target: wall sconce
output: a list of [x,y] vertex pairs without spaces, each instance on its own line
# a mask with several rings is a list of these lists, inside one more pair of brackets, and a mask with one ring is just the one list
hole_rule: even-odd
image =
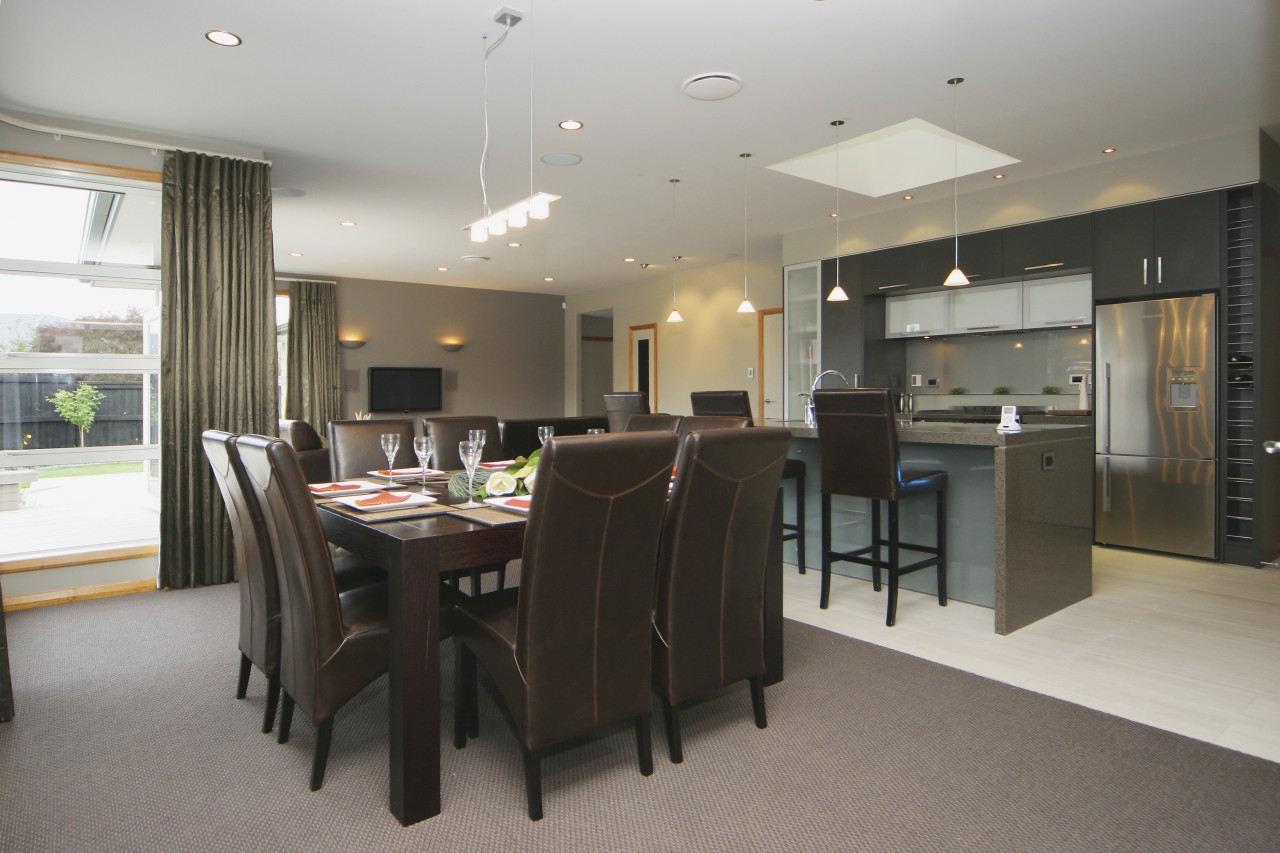
[[338,344],[345,349],[358,349],[362,347],[366,344],[366,341],[354,339],[339,339]]
[[459,351],[465,346],[464,342],[456,339],[443,339],[438,342],[441,349],[450,353]]

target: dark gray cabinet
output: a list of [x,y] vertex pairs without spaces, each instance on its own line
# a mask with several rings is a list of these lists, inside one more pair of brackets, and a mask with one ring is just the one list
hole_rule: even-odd
[[863,373],[863,298],[857,289],[856,274],[859,266],[857,256],[840,260],[840,283],[850,297],[848,301],[830,302],[825,298],[836,278],[836,262],[832,259],[823,261],[821,271],[824,292],[820,301],[821,323],[821,368],[838,370],[852,382],[855,374]]
[[1016,226],[1003,230],[1003,276],[1008,277],[1055,273],[1092,266],[1093,261],[1093,221],[1090,215],[1079,215]]
[[861,262],[860,272],[862,293],[870,295],[877,294],[884,295],[914,287],[921,286],[922,274],[920,270],[919,247],[915,245],[908,245],[879,250],[859,255]]
[[1094,287],[1096,300],[1159,296],[1219,288],[1221,257],[1220,243],[1221,193],[1213,192],[1100,211],[1094,214],[1095,230]]

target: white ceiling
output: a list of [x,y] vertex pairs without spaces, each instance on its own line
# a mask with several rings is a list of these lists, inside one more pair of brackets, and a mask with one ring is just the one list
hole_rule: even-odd
[[[229,0],[212,4],[150,0],[0,0],[0,109],[203,139],[262,150],[273,162],[273,184],[306,192],[274,201],[277,267],[281,272],[567,293],[651,278],[622,257],[660,263],[679,253],[693,266],[738,257],[742,244],[742,152],[748,152],[748,221],[753,245],[830,222],[832,191],[766,167],[833,143],[832,119],[844,119],[843,139],[916,118],[950,128],[953,75],[967,78],[958,94],[961,135],[1022,161],[1006,169],[1010,182],[1092,164],[1109,144],[1123,157],[1252,128],[1280,126],[1280,3],[1275,0],[1118,0],[854,3],[850,0],[649,0],[633,4],[592,0],[364,0]],[[572,168],[534,164],[534,188],[559,194],[550,219],[519,231],[520,250],[492,238],[481,251],[491,262],[462,266],[459,257],[477,252],[462,228],[480,215],[478,164],[482,139],[480,33],[499,34],[492,15],[505,4],[527,15],[490,59],[490,204],[496,209],[529,194],[529,70],[533,65],[534,153],[575,152],[584,160]],[[728,101],[697,102],[679,90],[686,78],[715,70],[739,75],[745,87]],[[841,199],[842,219],[901,207],[897,194],[875,199],[847,192]],[[238,49],[215,48],[202,35],[213,27],[233,31],[245,39]],[[919,202],[950,194],[950,180],[912,191]],[[961,193],[992,185],[979,173],[960,180]],[[566,117],[582,120],[586,129],[571,134],[556,127]]]

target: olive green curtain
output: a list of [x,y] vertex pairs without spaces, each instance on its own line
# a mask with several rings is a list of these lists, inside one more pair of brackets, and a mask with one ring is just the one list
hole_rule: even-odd
[[163,587],[181,588],[234,581],[235,577],[229,522],[202,448],[201,433],[210,427],[236,433],[275,434],[277,400],[270,169],[267,164],[182,152],[166,154],[163,182],[162,242],[161,451],[161,517],[160,580]]
[[325,436],[328,422],[341,417],[340,367],[335,286],[329,282],[295,281],[289,285],[289,325],[286,364],[287,386],[284,417],[308,421],[321,436]]

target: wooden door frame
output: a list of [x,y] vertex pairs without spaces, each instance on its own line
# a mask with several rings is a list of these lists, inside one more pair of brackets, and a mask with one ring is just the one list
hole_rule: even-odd
[[651,398],[650,403],[651,411],[660,411],[657,407],[658,395],[658,330],[657,323],[628,326],[628,391],[636,391],[634,379],[635,375],[635,341],[636,333],[645,330],[652,330],[652,356],[653,368],[651,378]]
[[[758,409],[757,424],[763,425],[765,418],[765,405],[764,401],[765,387],[764,323],[766,315],[783,314],[785,310],[781,307],[761,309],[757,312],[757,374],[758,388],[757,397]],[[786,413],[785,401],[783,401],[783,410],[784,418]]]

